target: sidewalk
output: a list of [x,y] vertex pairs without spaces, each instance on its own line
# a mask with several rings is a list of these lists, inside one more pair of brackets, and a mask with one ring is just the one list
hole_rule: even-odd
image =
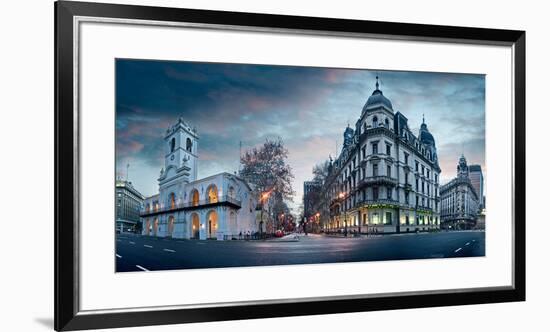
[[300,234],[292,233],[279,238],[272,237],[274,238],[265,239],[267,240],[265,241],[276,242],[296,242],[300,241]]

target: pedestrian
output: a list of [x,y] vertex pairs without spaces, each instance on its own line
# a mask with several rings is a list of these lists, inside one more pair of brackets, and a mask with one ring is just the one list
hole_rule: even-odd
[[242,231],[240,231],[239,234],[239,240],[242,240]]

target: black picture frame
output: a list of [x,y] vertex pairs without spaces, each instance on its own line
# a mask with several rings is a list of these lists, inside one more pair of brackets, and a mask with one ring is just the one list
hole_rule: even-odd
[[[525,301],[525,58],[525,31],[381,22],[339,19],[186,9],[60,1],[55,3],[55,251],[55,330],[72,330],[169,324],[337,313],[503,302]],[[439,291],[431,293],[413,294],[404,293],[396,296],[344,297],[337,299],[276,303],[266,303],[182,309],[172,309],[87,313],[79,311],[78,258],[79,239],[78,216],[78,132],[75,127],[73,78],[75,67],[73,58],[74,20],[77,16],[102,17],[170,22],[185,22],[271,29],[304,30],[315,32],[339,33],[421,40],[430,40],[463,43],[509,45],[513,51],[513,108],[514,112],[513,135],[513,247],[513,286],[505,289],[477,289],[470,291]]]

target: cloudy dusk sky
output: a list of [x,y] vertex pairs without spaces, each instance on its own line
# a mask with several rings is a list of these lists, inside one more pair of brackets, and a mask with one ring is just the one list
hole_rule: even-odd
[[261,144],[267,139],[281,137],[289,151],[289,161],[295,176],[293,188],[297,193],[291,206],[296,210],[302,199],[303,181],[310,180],[312,167],[340,151],[343,140],[343,132],[349,122],[353,129],[363,106],[375,87],[375,76],[379,74],[382,93],[391,100],[395,112],[400,111],[408,118],[410,128],[417,135],[424,114],[428,128],[435,138],[442,172],[440,180],[443,184],[455,176],[458,159],[463,152],[469,164],[480,164],[486,178],[485,159],[485,79],[484,75],[360,70],[285,66],[132,60],[118,59],[116,65],[116,176],[126,177],[126,165],[130,164],[128,178],[145,197],[157,193],[159,172],[164,165],[163,133],[181,117],[198,131],[199,178],[222,172],[233,172],[239,169],[239,142],[242,142],[242,151]]

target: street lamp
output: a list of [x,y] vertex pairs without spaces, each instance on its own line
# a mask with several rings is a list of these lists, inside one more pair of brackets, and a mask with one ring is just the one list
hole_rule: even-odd
[[347,214],[345,210],[345,201],[344,203],[345,194],[346,193],[342,192],[337,196],[342,200],[342,204],[344,207],[344,225],[345,229],[344,232],[346,238],[347,236]]
[[320,214],[318,211],[315,215],[315,232],[319,232],[320,230],[320,225],[319,227],[320,221]]
[[263,207],[264,201],[266,201],[268,199],[271,192],[269,191],[267,192],[265,192],[261,193],[260,198],[261,209],[260,224],[260,237],[262,237],[263,233]]

